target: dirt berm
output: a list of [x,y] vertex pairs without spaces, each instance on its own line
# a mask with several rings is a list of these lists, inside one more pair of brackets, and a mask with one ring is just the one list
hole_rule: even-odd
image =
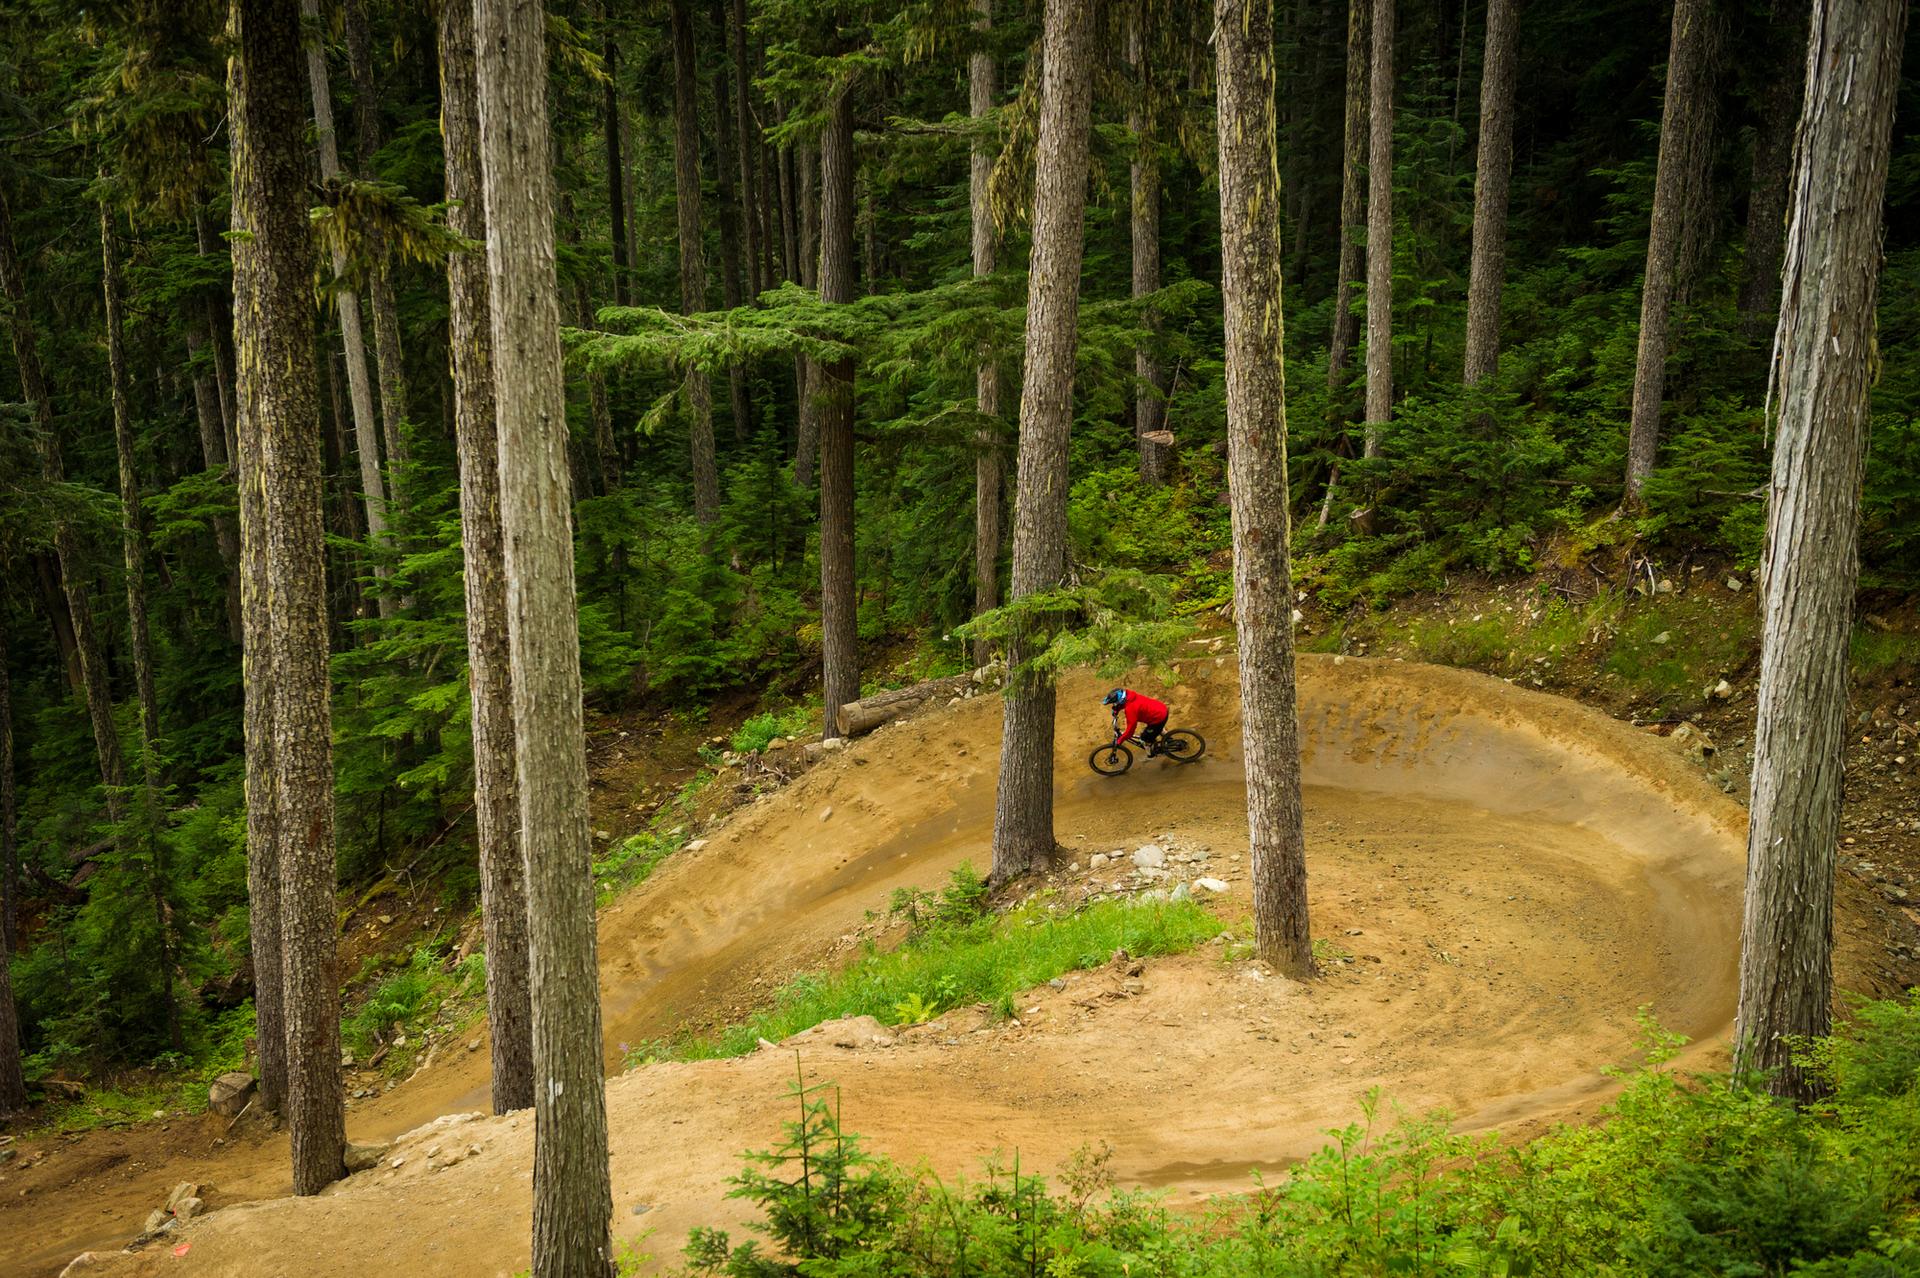
[[[1301,686],[1313,932],[1352,958],[1309,986],[1273,978],[1214,949],[1149,965],[1136,983],[1101,969],[1022,1000],[1018,1026],[988,1026],[970,1008],[877,1045],[870,1034],[827,1034],[803,1052],[807,1070],[842,1085],[845,1123],[882,1153],[950,1175],[973,1173],[995,1149],[1046,1172],[1080,1146],[1110,1142],[1121,1181],[1165,1187],[1176,1199],[1245,1188],[1250,1168],[1285,1166],[1357,1116],[1356,1098],[1375,1085],[1408,1110],[1446,1107],[1465,1128],[1519,1132],[1591,1112],[1609,1087],[1600,1067],[1634,1059],[1640,1007],[1714,1054],[1730,1032],[1735,993],[1744,814],[1661,742],[1575,704],[1460,671],[1353,659],[1305,658]],[[622,1045],[746,1008],[819,958],[901,885],[933,886],[962,859],[986,866],[1001,728],[998,699],[980,698],[884,729],[739,814],[698,852],[680,855],[601,917],[600,949],[608,1060],[617,1071]],[[217,1211],[145,1253],[104,1257],[99,1273],[200,1275],[509,1274],[528,1266],[532,1118],[523,1114],[449,1124],[401,1142],[382,1165],[310,1200],[285,1199],[284,1140],[210,1151],[205,1160],[152,1169],[153,1181],[208,1181]],[[776,1142],[794,1054],[765,1050],[744,1060],[647,1066],[609,1080],[615,1232],[671,1260],[692,1224],[739,1222],[723,1195],[742,1151]],[[1169,835],[1176,847],[1210,847],[1230,918],[1246,911],[1245,825],[1236,672],[1231,655],[1192,660],[1168,695],[1177,723],[1205,732],[1212,752],[1193,768],[1152,761],[1113,781],[1092,775],[1084,760],[1106,728],[1098,683],[1080,676],[1063,685],[1056,756],[1057,833],[1075,860]],[[114,1197],[4,1204],[0,1230],[29,1253],[19,1272],[54,1271],[82,1247],[133,1234],[154,1198]],[[348,1118],[354,1140],[386,1139],[444,1114],[485,1109],[484,1050],[442,1063]]]

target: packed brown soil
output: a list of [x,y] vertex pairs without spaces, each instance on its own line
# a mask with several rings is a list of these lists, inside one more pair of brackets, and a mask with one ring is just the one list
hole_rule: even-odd
[[[1407,1110],[1449,1109],[1463,1127],[1519,1134],[1591,1112],[1608,1092],[1601,1067],[1635,1059],[1638,1008],[1696,1040],[1693,1061],[1713,1060],[1732,1028],[1744,819],[1742,811],[1665,742],[1574,704],[1471,673],[1385,661],[1307,657],[1301,665],[1313,930],[1351,957],[1311,984],[1286,981],[1214,948],[1145,966],[1086,971],[1022,1000],[1018,1024],[994,1024],[967,1008],[878,1044],[867,1031],[829,1031],[801,1049],[801,1069],[841,1085],[845,1123],[879,1152],[953,1176],[974,1172],[995,1151],[1045,1173],[1083,1146],[1110,1143],[1121,1182],[1166,1188],[1178,1200],[1248,1187],[1247,1172],[1297,1160],[1358,1115],[1357,1098],[1374,1086]],[[777,1143],[795,1054],[768,1050],[740,1060],[621,1069],[622,1045],[735,1016],[838,948],[898,886],[934,887],[960,860],[986,866],[1000,728],[1000,703],[986,696],[887,728],[742,811],[700,850],[677,855],[600,919],[616,1231],[671,1259],[692,1224],[739,1224],[739,1208],[722,1197],[744,1151]],[[103,1256],[103,1274],[509,1274],[528,1266],[532,1123],[525,1114],[463,1122],[408,1138],[382,1164],[311,1200],[286,1199],[284,1139],[262,1134],[213,1146],[219,1120],[178,1121],[171,1133],[130,1132],[112,1165],[100,1140],[54,1149],[0,1186],[6,1274],[53,1274],[80,1249],[124,1243],[175,1180],[206,1182],[215,1213],[140,1254]],[[1207,734],[1209,758],[1187,769],[1155,760],[1113,781],[1092,775],[1084,760],[1106,728],[1094,682],[1078,677],[1063,685],[1055,780],[1063,863],[1161,838],[1211,851],[1229,921],[1247,911],[1246,836],[1234,662],[1229,654],[1189,662],[1171,697],[1178,721]],[[443,1115],[484,1109],[486,1052],[437,1058],[407,1084],[348,1112],[354,1140],[386,1140]]]

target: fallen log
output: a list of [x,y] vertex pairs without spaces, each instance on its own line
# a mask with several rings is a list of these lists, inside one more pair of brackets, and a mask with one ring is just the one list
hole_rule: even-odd
[[988,667],[968,673],[927,681],[841,705],[836,712],[836,724],[843,737],[863,736],[886,723],[915,711],[926,705],[960,696],[973,688],[993,682],[995,672]]

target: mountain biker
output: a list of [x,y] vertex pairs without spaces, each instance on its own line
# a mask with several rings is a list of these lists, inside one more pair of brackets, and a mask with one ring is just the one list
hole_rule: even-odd
[[[1140,739],[1146,745],[1149,758],[1158,754],[1160,738],[1168,720],[1169,709],[1166,704],[1131,689],[1115,688],[1102,699],[1113,715],[1116,733],[1115,744],[1123,744],[1134,736],[1138,725]],[[1124,732],[1120,726],[1119,719],[1123,709],[1126,717]]]

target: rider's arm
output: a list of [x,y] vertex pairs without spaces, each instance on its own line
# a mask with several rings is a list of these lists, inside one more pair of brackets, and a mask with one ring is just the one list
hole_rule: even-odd
[[1126,720],[1124,732],[1117,737],[1117,741],[1123,743],[1133,738],[1140,713],[1137,702],[1130,697],[1126,710]]

